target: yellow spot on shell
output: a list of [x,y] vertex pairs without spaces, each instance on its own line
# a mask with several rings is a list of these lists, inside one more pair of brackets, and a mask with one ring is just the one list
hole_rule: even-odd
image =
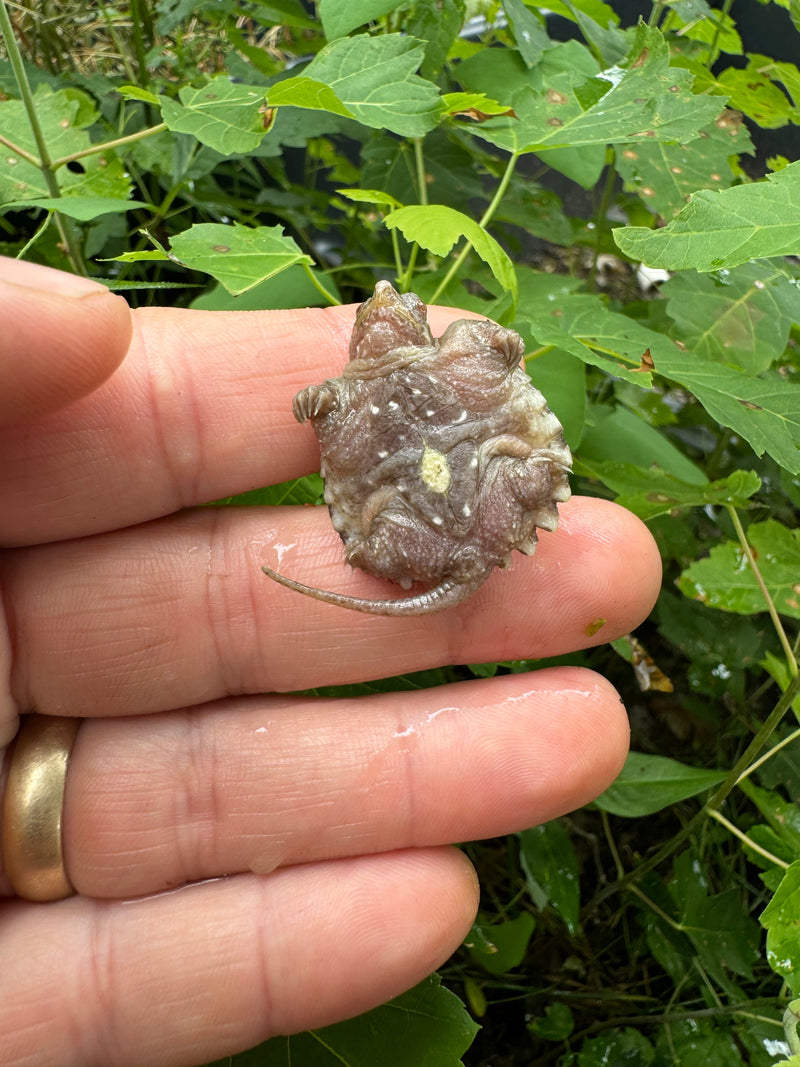
[[447,459],[444,454],[433,449],[426,445],[422,457],[420,465],[420,475],[425,485],[434,492],[442,494],[446,493],[451,483],[451,474]]
[[606,623],[606,619],[601,617],[600,617],[587,625],[584,631],[587,637],[591,637],[599,631]]

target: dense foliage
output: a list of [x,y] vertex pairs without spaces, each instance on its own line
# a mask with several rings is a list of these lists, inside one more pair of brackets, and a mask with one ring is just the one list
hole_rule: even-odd
[[[634,750],[621,777],[590,809],[510,838],[467,847],[484,885],[484,907],[467,945],[441,974],[383,1009],[318,1034],[274,1041],[235,1060],[239,1064],[447,1064],[673,1065],[800,1064],[795,1011],[782,1012],[800,989],[800,683],[796,659],[800,595],[800,359],[797,345],[800,310],[800,161],[754,153],[764,130],[789,132],[800,116],[800,70],[786,58],[746,52],[730,9],[712,10],[704,0],[656,1],[641,22],[625,27],[603,0],[319,0],[167,0],[103,6],[51,1],[9,5],[0,0],[5,56],[0,63],[0,251],[94,275],[139,303],[162,301],[209,308],[282,307],[360,299],[383,276],[431,301],[471,308],[519,329],[528,344],[527,368],[562,420],[576,455],[575,490],[616,499],[648,522],[662,550],[665,582],[655,613],[637,635],[571,658],[607,674],[624,693],[632,718]],[[458,666],[372,685],[398,688],[532,668],[527,662]],[[317,500],[320,482],[313,478],[253,494],[241,502]],[[790,55],[800,48],[798,0],[776,0],[759,10],[784,15]]]

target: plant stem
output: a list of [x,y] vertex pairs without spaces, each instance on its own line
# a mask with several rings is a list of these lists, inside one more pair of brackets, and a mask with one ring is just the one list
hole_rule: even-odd
[[166,123],[159,124],[113,140],[93,145],[83,150],[57,159],[51,162],[51,166],[54,170],[73,161],[135,142],[159,133],[167,129]]
[[615,158],[615,152],[613,148],[608,148],[606,162],[607,172],[600,203],[596,216],[596,225],[593,260],[587,281],[588,288],[591,292],[595,289],[597,270],[597,262],[607,222],[607,218],[616,179]]
[[732,0],[724,0],[721,8],[718,13],[715,11],[715,32],[709,47],[707,67],[710,70],[714,63],[717,52],[719,39],[722,31],[723,21],[730,11]]
[[[8,13],[5,0],[0,0],[0,33],[5,41],[7,53],[31,128],[40,158],[38,164],[51,196],[55,198],[61,198],[61,191],[50,161],[49,153],[44,133],[40,125],[33,97],[19,48]],[[74,273],[86,276],[88,272],[84,263],[75,231],[70,219],[56,213],[56,222]]]
[[[477,224],[483,229],[488,225],[495,213],[507,189],[510,182],[519,157],[519,153],[512,153],[493,197],[485,212]],[[450,269],[428,302],[435,303],[439,296],[447,287],[460,268],[473,246],[471,242],[467,241],[453,262]]]
[[789,864],[774,855],[751,839],[747,834],[740,830],[729,820],[718,811],[709,811],[709,815],[721,824],[733,835],[743,842],[749,848],[762,856],[770,862],[783,869],[788,869]]
[[729,514],[733,523],[740,545],[767,605],[769,613],[785,654],[790,674],[795,678],[798,673],[797,661],[782,624],[772,598],[768,590],[758,567],[751,547],[747,539],[736,509],[731,505],[726,505]]
[[0,135],[0,145],[4,146],[38,169],[41,169],[41,161],[35,156],[6,138]]
[[303,268],[310,281],[319,292],[323,295],[330,305],[340,305],[341,301],[322,284],[317,275],[314,274],[307,263],[303,263]]
[[587,914],[593,910],[604,900],[625,888],[667,859],[696,829],[699,824],[713,811],[719,809],[744,772],[758,755],[800,692],[800,674],[796,674],[773,710],[758,731],[723,783],[718,788],[704,807],[698,812],[668,841],[649,858],[621,878],[600,890],[582,911]]
[[800,728],[793,731],[783,739],[763,754],[744,770],[737,781],[737,784],[746,778],[751,774],[760,766],[768,760],[785,746],[800,738]]
[[[428,204],[427,185],[422,144],[422,138],[415,138],[413,141],[419,202],[423,206]],[[408,264],[402,278],[398,278],[400,289],[405,292],[410,289],[419,252],[419,246],[415,241],[411,249]],[[399,262],[399,243],[395,254]],[[392,233],[394,238],[395,231],[393,229]]]

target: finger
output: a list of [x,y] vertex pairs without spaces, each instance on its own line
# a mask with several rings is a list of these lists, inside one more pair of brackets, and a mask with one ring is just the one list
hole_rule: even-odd
[[261,564],[289,545],[282,567],[291,576],[358,595],[395,596],[399,588],[345,566],[340,542],[322,509],[211,509],[185,514],[143,527],[54,546],[7,552],[0,566],[15,657],[10,686],[20,709],[83,716],[109,716],[170,709],[242,693],[295,690],[379,677],[446,664],[550,656],[610,640],[633,628],[649,613],[661,582],[659,554],[646,527],[626,510],[599,499],[577,498],[562,506],[558,532],[543,535],[534,557],[517,556],[509,572],[496,571],[468,602],[438,615],[380,620],[318,602],[274,584],[260,572]]
[[0,971],[0,1061],[3,1065],[57,1063],[63,1067],[100,1063],[113,1067],[178,1067],[211,1061],[252,1046],[269,1037],[323,1026],[377,1006],[415,984],[446,960],[467,933],[478,901],[474,874],[462,854],[450,849],[411,852],[295,868],[266,877],[247,876],[195,886],[173,893],[114,906],[76,897],[48,907],[6,904],[2,916],[5,967]]
[[[127,357],[116,373],[99,389],[67,409],[32,423],[0,431],[0,453],[5,457],[0,476],[0,544],[36,543],[126,526],[197,504],[303,475],[319,468],[319,452],[310,426],[300,427],[292,417],[291,400],[300,388],[339,373],[346,361],[353,307],[289,311],[220,312],[144,309],[133,313],[134,331]],[[107,360],[103,331],[88,329],[80,308],[61,300],[57,324],[67,336],[82,336],[93,361]],[[431,308],[431,322],[437,334],[461,313]],[[54,486],[58,487],[58,508],[53,507]],[[15,358],[22,362],[28,354],[20,350]]]
[[0,257],[0,321],[2,325],[2,358],[0,362],[0,426],[14,422],[19,428],[12,438],[29,432],[28,421],[66,406],[96,390],[113,372],[125,356],[131,336],[131,316],[127,303],[101,284],[85,278],[26,262]]
[[73,754],[64,815],[65,853],[70,880],[81,893],[95,897],[133,896],[238,871],[270,872],[275,868],[319,860],[498,836],[540,824],[592,801],[619,773],[628,747],[628,720],[617,693],[602,677],[581,668],[554,668],[533,673],[478,680],[427,690],[322,701],[296,697],[240,699],[152,717],[84,722]]

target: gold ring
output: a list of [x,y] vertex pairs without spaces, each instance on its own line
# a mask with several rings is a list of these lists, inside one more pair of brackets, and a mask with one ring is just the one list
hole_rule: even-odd
[[21,898],[38,902],[59,900],[75,892],[66,872],[62,847],[62,825],[64,797],[69,760],[81,719],[29,714],[23,720],[15,741],[9,765],[4,797],[1,845],[4,869],[13,890]]

